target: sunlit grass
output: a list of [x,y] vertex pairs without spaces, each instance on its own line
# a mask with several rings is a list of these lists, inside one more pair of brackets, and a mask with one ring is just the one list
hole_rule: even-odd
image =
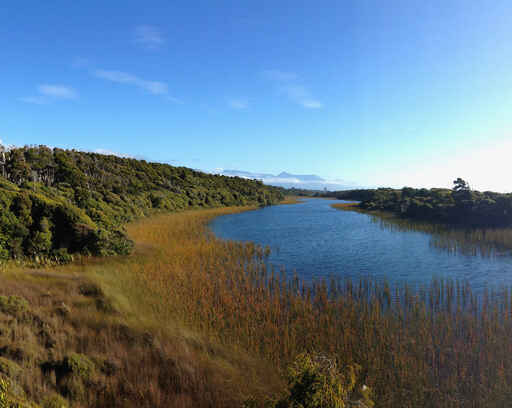
[[206,227],[210,219],[220,213],[215,210],[210,212],[186,213],[145,220],[130,226],[129,233],[140,245],[153,245],[158,254],[153,261],[137,270],[138,282],[160,298],[158,314],[178,321],[233,350],[245,350],[267,361],[269,372],[281,371],[299,353],[305,350],[337,356],[344,364],[358,363],[364,367],[366,383],[374,389],[379,406],[400,406],[406,399],[413,406],[428,406],[429,401],[436,401],[439,406],[462,406],[476,400],[483,406],[498,401],[509,391],[512,377],[512,346],[509,341],[512,331],[510,297],[507,291],[490,294],[479,299],[472,294],[469,286],[451,282],[436,281],[431,286],[415,291],[403,286],[392,290],[385,285],[366,281],[319,283],[309,286],[266,267],[264,250],[250,243],[226,242],[216,239]]
[[[39,364],[47,360],[60,360],[71,351],[85,354],[99,361],[111,361],[121,369],[114,377],[106,377],[100,373],[95,378],[97,385],[90,387],[86,404],[79,406],[166,407],[235,406],[249,395],[261,396],[276,393],[283,385],[277,371],[238,347],[228,347],[193,324],[188,313],[192,299],[184,296],[191,293],[186,275],[190,268],[200,267],[190,256],[210,257],[212,249],[207,245],[208,236],[202,245],[198,237],[206,230],[206,223],[215,216],[248,209],[237,208],[189,212],[145,220],[132,224],[129,229],[138,244],[135,252],[127,257],[93,258],[77,263],[44,270],[29,269],[11,264],[0,272],[0,294],[15,294],[28,299],[33,314],[43,317],[57,337],[63,339],[51,350],[45,350],[37,338],[38,328],[29,321],[19,323],[20,329],[29,336],[0,337],[0,348],[5,347],[36,351],[40,360],[28,359],[19,381],[31,398],[36,400],[46,394],[56,390],[54,380],[39,369]],[[80,284],[93,284],[101,289],[101,296],[92,298],[80,295]],[[63,303],[70,308],[70,314],[63,319],[56,313],[56,308]],[[172,280],[176,287],[163,282],[164,278]],[[112,313],[98,307],[98,301]],[[2,314],[0,310],[0,333],[2,333]],[[193,241],[198,243],[197,252],[193,250]]]
[[296,196],[285,196],[284,200],[281,201],[280,204],[297,204],[303,201],[304,197]]
[[[208,223],[216,216],[247,210],[243,207],[178,213],[143,219],[128,226],[126,230],[137,246],[132,256],[90,260],[45,271],[10,270],[4,272],[5,283],[0,292],[18,293],[29,299],[33,309],[42,315],[52,316],[53,305],[44,294],[49,291],[55,302],[65,301],[73,310],[68,319],[50,318],[60,338],[55,358],[60,358],[69,350],[118,362],[123,370],[113,377],[97,377],[107,385],[100,395],[93,387],[86,406],[220,407],[237,405],[248,396],[272,395],[283,388],[282,375],[286,366],[301,352],[308,351],[337,358],[341,366],[356,363],[363,367],[361,380],[375,391],[374,399],[379,407],[476,407],[507,406],[512,386],[512,292],[500,289],[477,298],[466,283],[435,281],[429,286],[411,289],[400,285],[392,289],[388,285],[365,280],[321,282],[305,285],[300,280],[272,270],[265,261],[269,251],[254,244],[219,240],[208,230]],[[93,299],[79,295],[77,288],[84,281],[94,283],[101,288],[105,301],[110,303],[115,313],[101,312]],[[55,386],[39,372],[30,386],[28,376],[23,380],[31,395],[37,395],[37,389],[50,390]],[[30,343],[27,337],[16,340],[18,344]]]
[[343,203],[339,203],[331,204],[330,206],[333,208],[341,210],[350,210],[355,211],[359,210],[358,203],[354,202],[345,202]]

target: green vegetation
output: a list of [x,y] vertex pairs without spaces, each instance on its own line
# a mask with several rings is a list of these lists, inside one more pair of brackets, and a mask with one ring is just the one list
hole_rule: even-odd
[[290,187],[292,188],[288,188],[284,189],[285,194],[290,196],[303,197],[321,197],[321,196],[326,193],[322,190],[313,190]]
[[103,256],[130,253],[132,244],[123,231],[123,225],[135,219],[157,212],[179,211],[190,208],[202,208],[237,205],[266,205],[276,203],[283,198],[282,189],[265,186],[258,181],[207,174],[181,167],[174,167],[169,165],[71,150],[51,149],[45,146],[16,148],[5,151],[0,145],[0,260],[29,258],[37,263],[66,262],[72,260],[72,254],[97,255]]
[[512,226],[512,194],[502,194],[488,191],[482,192],[471,190],[467,182],[459,178],[454,181],[454,186],[452,190],[436,188],[430,189],[417,189],[405,187],[400,190],[381,188],[374,190],[354,190],[329,193],[328,196],[346,200],[357,200],[362,202],[358,206],[363,210],[374,211],[385,211],[394,213],[402,217],[468,227],[507,227]]
[[374,404],[369,397],[370,390],[365,384],[357,386],[357,376],[361,369],[358,365],[346,367],[344,371],[339,370],[336,362],[323,356],[313,356],[307,353],[301,353],[288,368],[288,394],[276,403],[276,408],[343,408],[349,405],[356,405],[362,408],[371,408]]
[[335,209],[353,211],[369,215],[374,223],[379,224],[380,228],[398,231],[418,231],[430,234],[430,246],[447,251],[451,253],[460,253],[468,255],[478,255],[486,257],[491,257],[508,255],[512,255],[512,227],[491,227],[487,228],[477,227],[466,227],[458,225],[451,225],[434,222],[405,218],[393,213],[384,211],[370,211],[362,209],[358,203],[338,203],[330,205]]
[[413,189],[406,187],[401,190],[386,189],[368,190],[354,190],[331,193],[334,197],[345,200],[358,200],[360,203],[347,203],[331,204],[335,209],[355,211],[371,215],[374,222],[379,223],[383,228],[404,231],[415,230],[431,234],[431,246],[455,253],[489,256],[509,254],[512,250],[512,194],[504,194],[472,191],[463,179],[454,180],[454,189]]
[[[214,209],[147,218],[128,226],[129,236],[137,242],[133,256],[88,259],[49,270],[26,269],[12,265],[0,269],[0,295],[8,307],[0,309],[0,356],[14,368],[16,375],[9,379],[9,390],[17,393],[23,391],[23,400],[52,408],[63,401],[73,407],[238,407],[250,394],[259,397],[276,394],[284,385],[274,367],[252,356],[229,341],[229,346],[208,335],[197,326],[185,322],[193,317],[186,315],[191,299],[172,297],[180,288],[161,296],[163,274],[158,277],[157,271],[164,269],[176,279],[176,285],[189,289],[187,273],[196,269],[190,280],[200,275],[201,263],[218,262],[227,255],[228,248],[212,242],[205,225],[214,216],[241,210],[237,209]],[[220,274],[226,266],[220,264],[216,266]],[[207,284],[205,275],[198,285]],[[161,236],[161,230],[167,230],[168,234]],[[149,230],[160,224],[160,229]]]
[[[289,366],[287,376],[288,388],[284,396],[277,400],[267,400],[262,404],[267,408],[343,408],[351,406],[356,406],[362,408],[370,408],[375,405],[370,398],[371,390],[365,385],[358,384],[357,377],[362,367],[356,365],[347,367],[342,372],[335,361],[324,356],[302,353],[296,357],[295,361]],[[243,408],[255,408],[262,405],[252,398],[244,402]]]

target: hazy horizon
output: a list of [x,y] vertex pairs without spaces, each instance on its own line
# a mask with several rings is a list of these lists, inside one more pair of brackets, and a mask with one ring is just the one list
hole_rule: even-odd
[[360,186],[450,187],[457,176],[466,179],[474,189],[510,192],[512,185],[508,178],[512,165],[507,155],[512,151],[510,108],[512,49],[510,20],[512,5],[504,0],[486,4],[474,1],[428,2],[398,1],[387,7],[377,1],[274,2],[266,1],[200,3],[156,1],[143,6],[126,2],[52,3],[29,2],[30,8],[8,0],[0,17],[4,34],[0,38],[4,60],[2,80],[0,138],[7,145],[39,144],[124,155],[205,170],[228,169],[258,173],[315,174],[326,180],[348,180]]

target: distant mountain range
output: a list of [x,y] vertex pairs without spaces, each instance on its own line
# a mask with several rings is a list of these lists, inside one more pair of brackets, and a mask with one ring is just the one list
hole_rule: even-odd
[[249,179],[255,179],[260,180],[265,184],[287,188],[295,188],[315,190],[322,190],[326,189],[330,191],[352,189],[359,186],[355,183],[344,180],[328,180],[316,175],[298,175],[285,172],[276,175],[265,173],[254,173],[246,171],[236,170],[219,170],[215,173],[227,176],[238,177]]

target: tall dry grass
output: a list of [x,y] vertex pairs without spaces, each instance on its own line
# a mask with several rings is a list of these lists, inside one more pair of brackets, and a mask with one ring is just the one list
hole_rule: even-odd
[[[512,295],[508,290],[488,292],[478,299],[467,285],[455,282],[434,281],[430,286],[413,290],[405,286],[395,288],[369,281],[318,282],[306,287],[300,280],[269,268],[265,260],[268,251],[253,244],[218,240],[208,229],[208,223],[215,217],[243,209],[216,209],[165,215],[141,220],[128,226],[128,232],[137,244],[135,253],[129,256],[65,266],[26,281],[16,280],[18,287],[3,287],[0,292],[17,291],[28,297],[37,313],[52,313],[54,305],[43,294],[52,289],[55,300],[71,303],[72,314],[52,320],[56,333],[63,333],[58,358],[71,350],[93,357],[98,361],[112,361],[119,369],[115,375],[100,374],[82,406],[223,407],[239,406],[244,397],[273,395],[283,388],[281,376],[289,362],[300,352],[307,351],[336,357],[342,365],[357,363],[363,367],[361,381],[372,387],[377,407],[506,407],[512,392]],[[101,287],[103,301],[80,295],[78,287],[83,279]],[[40,372],[30,393],[35,395],[38,389],[53,390],[57,386]],[[99,307],[106,301],[110,307]]]
[[130,226],[129,234],[142,245],[157,245],[160,262],[152,262],[139,269],[137,274],[140,285],[147,287],[161,299],[165,310],[162,315],[182,322],[213,340],[234,349],[247,351],[269,362],[268,371],[282,371],[295,355],[305,350],[337,356],[345,364],[359,363],[364,369],[364,381],[374,389],[379,406],[498,406],[505,403],[512,388],[512,303],[509,291],[490,292],[481,299],[473,295],[469,287],[455,282],[434,281],[431,286],[413,291],[405,286],[391,290],[388,286],[367,281],[319,282],[309,287],[297,280],[266,267],[265,250],[250,243],[224,242],[217,239],[208,231],[207,224],[212,217],[219,215],[218,209],[210,212],[177,214],[148,220]]

